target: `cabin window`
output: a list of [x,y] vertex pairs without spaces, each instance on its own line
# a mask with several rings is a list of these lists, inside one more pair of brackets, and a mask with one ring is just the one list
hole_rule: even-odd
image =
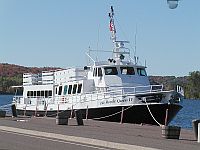
[[105,72],[105,75],[117,75],[118,74],[117,69],[116,67],[106,67],[104,68]]
[[49,90],[49,96],[52,96],[52,90]]
[[83,84],[78,84],[78,88],[77,93],[81,93],[82,85]]
[[97,76],[97,70],[98,72],[97,68],[94,68],[93,75],[93,76]]
[[95,76],[95,72],[96,68],[94,68],[93,72],[93,76]]
[[36,95],[36,91],[34,91],[34,97],[38,96]]
[[37,96],[40,97],[41,96],[41,92],[39,91],[37,91]]
[[77,86],[77,84],[74,84],[72,94],[76,94]]
[[126,75],[135,75],[134,68],[132,67],[120,67],[121,73],[121,74]]
[[57,89],[56,87],[56,92],[55,92],[57,95]]
[[98,77],[101,77],[102,75],[102,69],[100,68],[98,68]]
[[69,85],[68,92],[68,94],[71,94],[72,89],[72,85]]
[[137,68],[137,71],[140,76],[147,76],[146,72],[144,68]]
[[59,86],[58,95],[61,95],[62,91],[62,86]]
[[30,91],[30,96],[33,96],[33,91]]
[[49,94],[48,95],[48,91],[45,91],[45,98],[47,98]]
[[41,96],[44,97],[44,91],[41,91]]
[[27,97],[31,96],[31,92],[29,90],[27,93]]
[[65,84],[64,89],[63,95],[67,95],[68,86],[66,85]]

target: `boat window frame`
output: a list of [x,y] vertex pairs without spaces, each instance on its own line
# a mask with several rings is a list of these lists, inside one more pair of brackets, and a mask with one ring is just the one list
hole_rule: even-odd
[[31,94],[30,91],[27,91],[27,96],[28,98]]
[[30,91],[30,96],[33,97],[33,91]]
[[95,69],[95,77],[97,77],[98,73],[98,69],[96,67]]
[[37,92],[35,91],[33,91],[33,96],[36,97],[37,97]]
[[37,97],[40,97],[41,95],[41,91],[37,91]]
[[71,94],[72,92],[72,85],[70,84],[68,88],[68,94]]
[[59,86],[58,91],[58,95],[62,95],[62,86]]
[[67,95],[68,93],[68,85],[65,85],[63,91],[63,95]]
[[[104,67],[104,71],[105,75],[118,75],[118,72],[117,67]],[[107,71],[108,69],[112,69],[112,70],[109,74]],[[113,71],[113,69],[114,69],[114,70]]]
[[52,97],[52,90],[49,90],[49,97]]
[[[147,74],[145,68],[137,68],[137,71],[138,75],[143,76],[147,76]],[[143,72],[142,73],[142,71],[143,71]]]
[[82,91],[82,83],[80,83],[79,85],[78,83],[77,93],[81,93]]
[[103,75],[102,68],[100,67],[96,69],[98,69],[97,73],[98,71],[98,77],[102,77]]
[[45,94],[45,98],[48,98],[49,93],[48,92],[46,89],[44,93]]
[[[134,67],[128,66],[121,66],[120,69],[122,75],[135,75],[135,72]],[[126,69],[126,73],[123,73],[123,70]],[[131,74],[129,69],[131,68],[132,70],[131,69],[132,73]]]
[[41,97],[44,97],[44,93],[45,94],[43,90],[41,92]]
[[76,84],[74,84],[72,90],[72,94],[76,94],[78,85]]

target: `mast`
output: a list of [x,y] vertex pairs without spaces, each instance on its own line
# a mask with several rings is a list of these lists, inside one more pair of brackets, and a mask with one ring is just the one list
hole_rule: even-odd
[[[130,57],[130,52],[125,51],[130,49],[124,47],[125,43],[129,43],[129,41],[117,41],[116,38],[117,40],[116,34],[116,30],[114,22],[114,10],[112,5],[111,7],[111,12],[109,14],[110,22],[109,27],[111,34],[111,38],[114,45],[113,56],[114,61],[115,59],[116,64],[120,64],[121,61],[125,58],[124,54],[128,54]],[[120,49],[124,49],[123,53],[121,50],[120,52]]]
[[114,15],[114,10],[112,5],[111,7],[111,12],[109,14],[110,19],[110,23],[109,28],[112,35],[111,37],[114,44],[116,41],[116,31],[114,23],[114,17],[113,19]]

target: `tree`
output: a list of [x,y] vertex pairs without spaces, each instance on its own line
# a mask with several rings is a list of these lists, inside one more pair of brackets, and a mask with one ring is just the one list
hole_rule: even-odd
[[196,99],[200,98],[200,71],[193,71],[195,72],[190,72],[189,75],[188,79],[188,83],[186,87],[186,92],[185,90],[186,97]]

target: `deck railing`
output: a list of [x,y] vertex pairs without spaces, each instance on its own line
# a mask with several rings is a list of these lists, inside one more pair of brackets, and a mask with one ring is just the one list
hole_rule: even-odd
[[23,104],[27,106],[31,106],[35,105],[39,106],[43,105],[56,104],[69,104],[74,105],[80,103],[90,102],[95,101],[100,101],[108,99],[114,99],[118,97],[121,98],[125,96],[133,96],[139,94],[146,94],[150,93],[159,92],[163,91],[163,85],[151,85],[147,86],[143,86],[131,87],[113,86],[104,88],[107,90],[103,91],[97,91],[85,93],[75,94],[66,95],[62,96],[57,96],[49,97],[37,96],[39,97],[32,96],[26,97],[26,98],[22,96],[14,96],[13,101],[17,103],[18,104]]

